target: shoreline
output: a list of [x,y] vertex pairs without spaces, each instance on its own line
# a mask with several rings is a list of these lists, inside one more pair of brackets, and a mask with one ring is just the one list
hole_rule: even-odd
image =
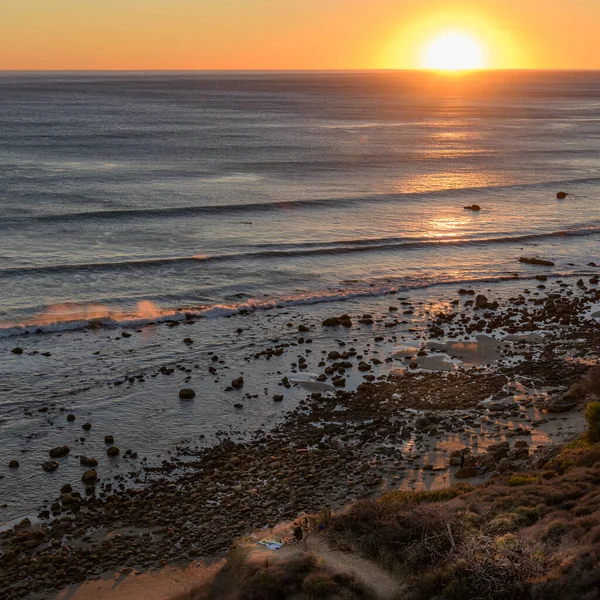
[[[325,393],[313,389],[269,431],[258,431],[247,441],[226,440],[201,450],[181,444],[175,456],[159,467],[152,467],[155,481],[141,488],[117,491],[103,480],[98,487],[105,497],[67,492],[49,507],[48,517],[41,526],[23,525],[0,535],[0,546],[7,569],[0,588],[10,599],[96,577],[116,566],[150,570],[182,560],[197,560],[225,552],[237,537],[296,516],[301,512],[317,512],[327,505],[336,510],[357,499],[371,497],[389,489],[432,489],[454,483],[457,468],[450,465],[454,451],[469,447],[469,455],[487,461],[468,482],[483,481],[499,470],[500,459],[492,465],[487,447],[509,441],[506,457],[515,469],[524,468],[554,445],[564,442],[584,429],[580,408],[572,408],[561,415],[543,412],[551,403],[561,399],[581,378],[600,338],[600,322],[584,315],[600,298],[598,288],[549,281],[555,290],[528,303],[522,295],[497,307],[473,293],[458,295],[427,318],[414,343],[410,359],[397,335],[392,344],[377,340],[381,326],[399,319],[393,315],[415,309],[414,302],[389,298],[397,310],[352,316],[352,328],[333,326],[338,343],[329,340],[317,358],[305,343],[281,349],[288,362],[291,351],[308,350],[295,360],[294,375],[305,383],[319,383],[336,391]],[[318,382],[299,365],[318,358],[323,379]],[[425,370],[422,361],[453,362],[450,370]],[[378,331],[354,341],[360,319]],[[456,342],[469,337],[467,348],[446,347],[444,353],[436,345]],[[282,376],[279,389],[286,394],[293,377]],[[310,322],[308,336],[329,327]],[[20,564],[34,573],[15,580]],[[385,374],[372,375],[381,364],[389,367]],[[12,560],[5,559],[10,548],[17,548]],[[490,341],[499,331],[504,340]]]

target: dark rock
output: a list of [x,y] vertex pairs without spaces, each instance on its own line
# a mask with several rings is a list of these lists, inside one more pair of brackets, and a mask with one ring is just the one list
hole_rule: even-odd
[[45,471],[50,472],[57,470],[59,466],[58,462],[54,461],[47,461],[43,463],[42,462],[42,467]]
[[107,455],[110,457],[115,457],[119,455],[120,453],[120,449],[116,446],[112,445],[114,446],[110,446],[107,450]]
[[83,473],[82,478],[81,476],[81,481],[86,484],[90,484],[96,482],[98,478],[96,470],[92,469],[89,469]]
[[527,264],[545,266],[555,266],[554,262],[548,260],[540,259],[533,257],[520,257],[518,262]]
[[339,318],[335,317],[331,317],[326,319],[322,322],[322,326],[331,327],[338,326],[341,324],[341,320]]
[[87,422],[81,427],[86,431],[87,431],[91,430],[92,426],[92,424],[88,422]]
[[114,442],[114,436],[112,435],[105,435],[104,440],[104,442],[107,444],[111,444],[111,446]]
[[481,210],[481,207],[479,205],[474,204],[472,205],[463,207],[465,208],[463,209],[468,210],[475,211],[476,212]]
[[244,384],[244,380],[241,376],[231,381],[231,387],[234,389],[241,389]]
[[14,459],[10,461],[8,466],[9,466],[10,469],[15,469],[19,468],[19,461]]
[[23,349],[19,347],[16,347],[11,350],[11,352],[14,354],[19,354],[17,355],[23,354]]
[[69,447],[65,445],[65,446],[56,447],[49,450],[49,454],[51,458],[58,458],[66,456],[70,451]]
[[564,199],[569,195],[566,193],[561,191],[557,193],[556,196],[557,199]]
[[95,458],[91,457],[81,456],[80,459],[80,463],[82,466],[91,467],[96,467],[98,464],[98,460]]
[[70,422],[76,421],[75,420],[75,415],[71,414],[67,415],[67,421]]
[[457,478],[468,478],[476,476],[478,472],[476,467],[472,466],[468,467],[465,467],[461,468],[456,471],[455,476]]
[[284,396],[280,394],[276,394],[273,396],[273,400],[276,402],[279,402],[283,401],[284,397]]
[[194,398],[195,396],[195,391],[192,389],[188,388],[184,388],[179,391],[179,398],[183,400],[190,400]]

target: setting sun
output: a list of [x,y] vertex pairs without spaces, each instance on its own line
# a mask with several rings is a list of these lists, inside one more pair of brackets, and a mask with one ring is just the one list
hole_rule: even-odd
[[429,69],[453,71],[480,69],[485,67],[484,50],[480,43],[468,35],[460,32],[448,32],[438,37],[427,46],[424,57],[424,66]]

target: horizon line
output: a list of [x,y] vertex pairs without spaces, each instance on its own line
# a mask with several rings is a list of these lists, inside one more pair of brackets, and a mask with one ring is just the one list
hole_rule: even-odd
[[0,74],[11,73],[94,73],[378,73],[399,73],[403,72],[422,73],[459,74],[470,74],[496,72],[600,72],[600,67],[595,68],[488,68],[480,69],[448,70],[421,68],[405,68],[399,69],[393,68],[349,69],[0,69]]

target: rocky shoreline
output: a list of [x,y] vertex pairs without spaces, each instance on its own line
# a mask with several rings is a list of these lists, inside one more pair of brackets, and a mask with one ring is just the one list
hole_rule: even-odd
[[[256,432],[252,440],[240,442],[228,438],[209,448],[178,447],[178,455],[151,470],[154,481],[141,489],[118,489],[87,472],[81,493],[70,486],[33,521],[27,519],[0,534],[0,596],[9,600],[44,594],[116,569],[143,570],[225,553],[235,540],[250,531],[329,506],[333,509],[391,488],[414,489],[448,485],[458,476],[476,483],[505,470],[523,471],[544,461],[553,445],[577,434],[583,428],[576,385],[598,355],[600,323],[589,311],[600,301],[597,276],[586,281],[547,281],[542,275],[535,291],[526,289],[506,300],[491,299],[471,289],[462,290],[441,309],[429,315],[426,329],[415,337],[415,346],[404,348],[374,353],[370,344],[359,348],[352,333],[357,323],[373,329],[373,343],[382,342],[402,314],[415,310],[405,299],[380,314],[332,315],[321,323],[293,325],[299,335],[311,335],[318,327],[339,330],[337,346],[322,350],[318,364],[319,372],[304,400],[276,428]],[[302,355],[293,358],[292,373],[299,373],[315,362],[308,344],[278,345],[253,357],[256,361],[302,349]],[[392,365],[385,375],[373,376],[374,367],[382,363]],[[285,375],[281,379],[281,395],[296,382]],[[243,379],[232,378],[231,387],[244,386]],[[363,382],[351,389],[351,377]]]

